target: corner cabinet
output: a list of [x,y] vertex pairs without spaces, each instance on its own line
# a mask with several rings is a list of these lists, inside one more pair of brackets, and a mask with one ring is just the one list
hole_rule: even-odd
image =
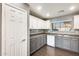
[[46,38],[46,34],[43,34],[39,35],[31,36],[30,43],[30,54],[34,53],[36,51],[46,44],[47,42]]
[[50,21],[45,21],[36,17],[35,17],[31,15],[30,14],[30,18],[29,21],[30,19],[29,26],[30,24],[30,29],[51,29],[51,25]]

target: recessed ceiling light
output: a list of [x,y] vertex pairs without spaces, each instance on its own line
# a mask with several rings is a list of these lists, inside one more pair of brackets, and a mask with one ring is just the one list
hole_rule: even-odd
[[70,9],[70,10],[74,10],[75,8],[75,6],[71,6]]
[[48,17],[51,15],[48,13],[45,15]]
[[41,10],[42,8],[42,6],[37,6],[37,10]]

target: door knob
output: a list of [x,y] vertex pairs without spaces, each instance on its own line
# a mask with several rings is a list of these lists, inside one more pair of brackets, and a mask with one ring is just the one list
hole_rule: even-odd
[[27,39],[23,39],[22,42],[23,42]]

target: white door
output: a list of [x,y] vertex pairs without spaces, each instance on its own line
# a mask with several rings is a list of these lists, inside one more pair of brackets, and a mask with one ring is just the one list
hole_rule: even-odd
[[7,56],[8,55],[11,56],[9,55],[16,56],[21,56],[19,55],[23,56],[27,56],[27,11],[18,9],[10,6],[9,5],[5,5],[5,12],[4,10],[5,14],[5,18],[6,28],[6,50],[5,48],[6,52],[5,50]]

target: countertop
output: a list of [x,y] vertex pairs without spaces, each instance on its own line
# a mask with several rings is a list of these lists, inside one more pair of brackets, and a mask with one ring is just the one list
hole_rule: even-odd
[[75,36],[79,36],[79,32],[65,32],[53,31],[55,32],[51,32],[39,33],[41,32],[37,33],[32,33],[29,35],[36,35],[43,34],[47,34],[58,35],[70,35]]
[[53,32],[47,32],[47,34],[55,34],[58,35],[56,34],[65,35],[74,35],[78,36],[79,34],[78,32],[62,32],[57,31]]
[[37,33],[31,33],[30,36],[41,35],[41,34],[45,34],[47,33],[39,32]]
[[78,38],[79,40],[79,33],[73,32],[47,32],[48,35],[52,35],[59,36],[67,37],[70,38],[68,37],[73,38]]

